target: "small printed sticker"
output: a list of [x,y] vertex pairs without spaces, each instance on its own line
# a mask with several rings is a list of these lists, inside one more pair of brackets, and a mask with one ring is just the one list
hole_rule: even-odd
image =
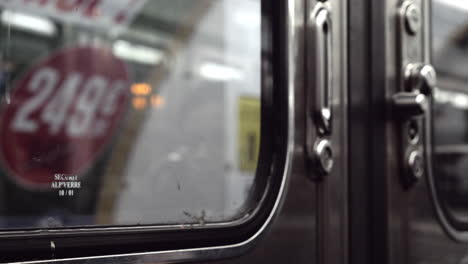
[[64,174],[54,174],[54,178],[51,184],[51,188],[55,190],[58,190],[58,195],[62,197],[70,196],[74,196],[81,187],[81,181],[78,180],[78,176],[76,175]]

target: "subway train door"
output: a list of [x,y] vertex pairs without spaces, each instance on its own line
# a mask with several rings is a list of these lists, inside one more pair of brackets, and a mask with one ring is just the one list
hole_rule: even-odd
[[348,125],[347,0],[88,0],[84,1],[42,0],[0,1],[0,262],[68,263],[81,264],[126,263],[348,263]]
[[466,176],[467,170],[467,157],[468,91],[466,87],[467,45],[467,16],[468,4],[464,1],[426,0],[389,0],[382,2],[371,1],[371,65],[372,106],[375,110],[371,118],[374,122],[371,166],[372,178],[370,187],[372,200],[371,210],[373,251],[371,255],[373,263],[464,263],[468,262],[467,225],[468,192]]

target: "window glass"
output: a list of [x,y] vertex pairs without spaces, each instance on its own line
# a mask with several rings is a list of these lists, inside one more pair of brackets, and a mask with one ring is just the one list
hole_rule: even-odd
[[72,226],[198,224],[232,221],[240,218],[255,206],[248,200],[253,192],[262,192],[253,187],[260,145],[260,95],[261,21],[260,0],[19,0],[11,1],[1,0],[0,5],[0,90],[1,100],[0,135],[0,228],[51,228]]
[[433,21],[432,44],[432,59],[438,75],[439,86],[434,95],[435,100],[434,115],[434,175],[441,202],[445,209],[456,222],[468,222],[468,85],[468,1],[433,0],[432,17]]

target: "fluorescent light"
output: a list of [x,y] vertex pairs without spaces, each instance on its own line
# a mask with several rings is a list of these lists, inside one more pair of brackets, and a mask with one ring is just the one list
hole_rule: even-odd
[[52,36],[56,34],[56,28],[53,22],[46,18],[31,15],[7,10],[4,10],[1,15],[1,20],[3,24],[25,30],[48,36]]
[[241,71],[235,68],[227,66],[209,62],[207,62],[201,66],[199,72],[201,76],[207,79],[218,81],[240,80],[243,79],[243,75]]
[[437,0],[436,3],[444,4],[445,5],[454,8],[459,9],[463,9],[464,11],[468,11],[468,2],[465,0]]
[[140,45],[134,44],[123,40],[119,40],[114,43],[113,47],[113,51],[114,55],[122,59],[132,61],[143,64],[147,64],[156,65],[162,61],[164,57],[164,53],[160,50]]

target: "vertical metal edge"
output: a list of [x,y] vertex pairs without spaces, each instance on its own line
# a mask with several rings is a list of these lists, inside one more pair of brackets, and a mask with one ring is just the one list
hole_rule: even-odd
[[423,19],[424,19],[423,23],[424,41],[423,39],[424,58],[423,62],[427,63],[432,65],[431,53],[432,45],[431,41],[432,37],[432,23],[431,25],[432,17],[431,7],[432,8],[431,0],[422,0],[423,2]]
[[396,9],[399,0],[391,0],[379,1],[369,0],[370,7],[369,11],[370,19],[369,23],[370,41],[370,67],[369,74],[370,82],[369,109],[370,114],[369,119],[370,137],[369,156],[370,164],[369,173],[371,198],[370,203],[370,222],[372,227],[370,237],[371,250],[370,263],[399,263],[398,251],[392,249],[399,244],[393,242],[399,233],[400,215],[392,200],[391,194],[393,185],[392,176],[396,175],[398,162],[395,158],[394,141],[394,131],[391,123],[387,121],[387,99],[393,95],[396,78],[396,55],[395,51],[396,41],[396,28],[397,24],[396,15]]
[[369,64],[370,58],[370,50],[369,46],[370,34],[370,22],[369,5],[367,2],[373,0],[347,0],[348,23],[347,28],[348,54],[347,58],[348,70],[347,87],[348,123],[348,149],[347,147],[349,172],[348,173],[348,207],[353,209],[348,211],[349,222],[348,229],[348,263],[365,264],[370,263],[369,258],[372,251],[370,240],[370,210],[369,205],[371,200],[369,193],[370,188],[369,181],[369,170],[370,164],[368,161],[370,157],[369,151],[370,133],[369,123],[370,119],[369,102],[369,91],[370,87],[368,74],[370,70]]
[[341,68],[342,76],[342,89],[343,94],[341,97],[341,103],[343,111],[342,115],[343,123],[342,135],[343,141],[341,150],[344,169],[342,170],[344,179],[343,195],[342,206],[343,210],[342,225],[344,227],[342,243],[344,251],[343,254],[343,263],[349,263],[349,216],[348,212],[349,208],[348,206],[349,192],[349,150],[348,138],[349,124],[349,106],[348,99],[349,94],[348,73],[349,75],[348,66],[348,52],[349,48],[348,37],[348,17],[349,13],[348,8],[348,4],[349,0],[342,0],[341,3],[340,13],[341,21],[341,29],[340,31],[342,36],[341,43],[343,43],[342,48],[342,59]]
[[[348,225],[349,221],[348,214],[348,182],[349,184],[348,143],[348,36],[347,23],[348,11],[347,0],[331,0],[332,26],[334,30],[332,38],[333,51],[338,50],[339,52],[332,62],[334,85],[332,94],[338,95],[333,97],[332,105],[334,112],[339,112],[339,115],[334,115],[334,132],[337,135],[332,135],[332,141],[334,145],[334,151],[339,154],[335,157],[338,164],[335,171],[325,181],[327,185],[327,199],[331,200],[329,204],[335,207],[330,219],[332,224],[328,232],[328,242],[332,244],[337,244],[330,252],[329,263],[349,263],[348,252]],[[340,240],[340,244],[335,242]]]
[[[409,222],[409,209],[407,205],[409,194],[403,187],[401,179],[401,158],[399,146],[401,135],[400,125],[395,122],[387,122],[384,137],[386,141],[385,146],[386,151],[384,171],[386,184],[385,189],[386,210],[385,215],[387,238],[387,243],[386,253],[387,263],[407,263],[409,254],[409,242],[408,238]],[[385,66],[386,66],[384,78],[385,86],[385,92],[386,120],[394,120],[390,107],[389,100],[400,88],[402,84],[400,80],[403,72],[400,62],[404,60],[401,55],[404,51],[399,43],[402,41],[401,36],[404,25],[401,24],[400,9],[405,0],[391,0],[386,2],[386,6],[384,22],[387,28],[386,38],[387,44],[386,49]]]

